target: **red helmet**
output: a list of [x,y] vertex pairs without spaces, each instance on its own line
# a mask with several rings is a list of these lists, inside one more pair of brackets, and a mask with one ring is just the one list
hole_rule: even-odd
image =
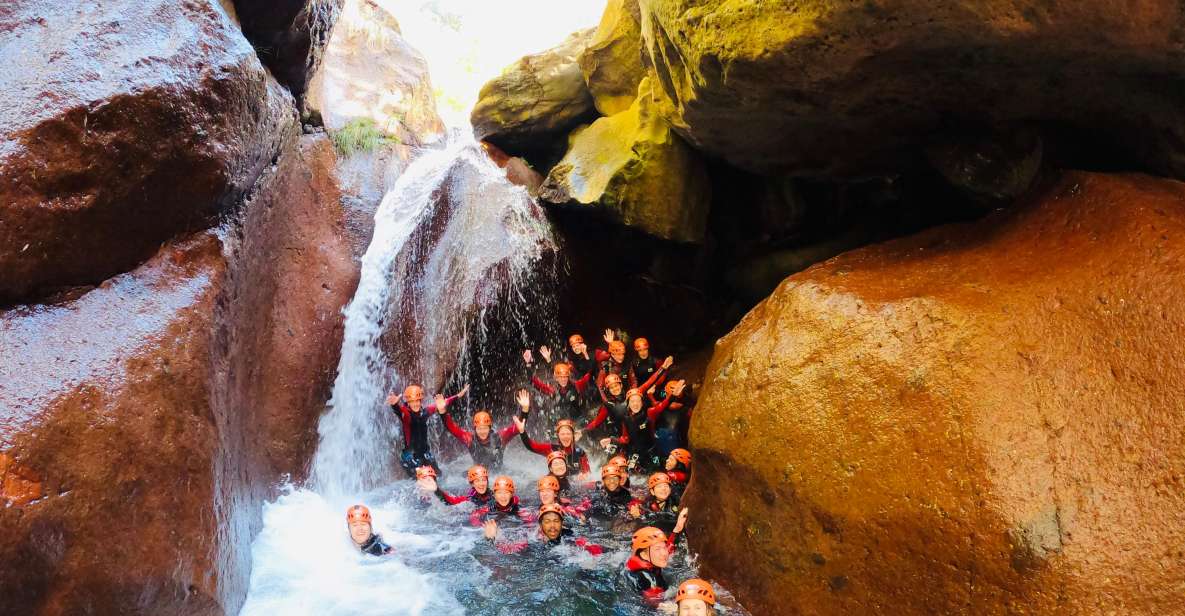
[[347,522],[352,523],[356,521],[361,521],[371,523],[372,521],[371,514],[368,508],[362,505],[355,505],[347,509]]
[[574,346],[580,344],[584,344],[584,340],[581,334],[572,334],[568,339],[570,346]]
[[488,471],[483,465],[474,465],[467,470],[467,479],[470,484],[474,483],[478,478],[486,478],[488,481]]
[[610,354],[625,354],[625,344],[618,340],[614,340],[608,344],[608,350]]
[[676,460],[678,462],[685,465],[691,465],[692,455],[687,449],[677,448],[670,451],[670,456],[673,456]]
[[430,466],[422,466],[416,468],[416,479],[419,480],[430,477],[435,478],[438,476],[434,468]]
[[652,490],[654,488],[659,484],[664,483],[670,485],[670,477],[664,472],[656,472],[650,476],[647,482],[648,488]]
[[638,337],[633,342],[633,346],[636,351],[649,350],[649,344],[647,339],[642,337]]
[[559,481],[554,476],[548,475],[538,480],[537,485],[539,491],[550,490],[558,492],[560,488]]
[[556,427],[556,431],[557,435],[562,428],[567,428],[572,430],[574,436],[576,429],[574,420],[568,419],[562,419],[557,422]]
[[494,480],[493,487],[493,491],[496,492],[502,490],[508,491],[513,495],[515,491],[515,485],[512,479],[507,476],[499,476]]
[[716,599],[714,591],[711,584],[701,579],[690,579],[680,584],[675,598],[676,604],[686,599],[699,599],[710,605],[715,605]]
[[560,516],[562,521],[564,514],[563,508],[558,504],[553,503],[540,506],[538,517],[542,521],[543,516],[550,513]]
[[632,537],[632,549],[636,551],[648,548],[654,545],[668,542],[664,531],[654,527],[643,527],[635,532]]
[[409,402],[420,400],[422,400],[424,396],[423,390],[420,386],[412,384],[405,388],[404,393],[404,399]]
[[553,373],[556,378],[562,377],[569,377],[571,373],[571,368],[568,364],[563,362],[558,362],[553,368]]
[[489,412],[482,410],[474,414],[473,419],[474,426],[492,426],[492,417]]
[[558,459],[567,462],[567,457],[565,452],[561,450],[554,450],[547,455],[546,460],[547,465],[549,468],[553,461]]

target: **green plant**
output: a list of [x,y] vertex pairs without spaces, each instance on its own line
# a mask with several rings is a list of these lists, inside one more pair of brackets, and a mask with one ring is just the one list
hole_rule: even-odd
[[389,135],[379,129],[372,118],[358,118],[349,122],[339,130],[333,132],[332,137],[335,147],[344,157],[363,152],[367,153],[372,152],[384,146],[401,144],[401,142],[397,137]]

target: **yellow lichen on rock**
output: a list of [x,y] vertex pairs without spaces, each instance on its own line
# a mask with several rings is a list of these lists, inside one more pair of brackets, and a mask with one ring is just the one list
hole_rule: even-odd
[[581,55],[579,61],[582,72],[597,109],[603,115],[608,116],[628,110],[636,96],[639,84],[646,74],[643,57],[638,0],[611,0],[607,5],[601,21],[587,49]]

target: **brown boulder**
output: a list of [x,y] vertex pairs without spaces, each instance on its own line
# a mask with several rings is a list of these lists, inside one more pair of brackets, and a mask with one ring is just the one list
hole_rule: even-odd
[[1172,176],[1185,177],[1185,159],[1179,145],[1185,137],[1185,96],[1180,88],[1164,86],[1182,81],[1185,16],[1178,1],[1154,0],[1126,4],[1121,11],[1109,0],[976,0],[957,2],[918,0],[851,2],[809,1],[729,2],[722,0],[642,0],[642,33],[653,72],[676,108],[669,120],[695,145],[746,169],[816,175],[861,175],[924,161],[923,146],[930,137],[962,125],[979,126],[1027,119],[1055,127],[1107,152],[1105,156]]
[[286,86],[298,102],[303,101],[308,84],[317,70],[321,61],[323,49],[328,41],[342,5],[342,0],[234,0],[234,6],[244,34],[256,49],[260,58],[280,83]]
[[259,184],[242,217],[224,237],[209,231],[172,242],[142,266],[60,305],[19,307],[0,313],[0,453],[3,506],[0,521],[0,614],[236,614],[246,593],[252,535],[259,527],[259,505],[282,474],[302,475],[316,438],[315,425],[331,386],[340,347],[341,309],[356,285],[357,270],[345,241],[339,192],[331,180],[332,148],[323,137],[306,137],[299,145],[291,135],[275,168]]
[[755,614],[1176,614],[1185,585],[1185,426],[1183,415],[1185,311],[1185,184],[1137,175],[1115,176],[1069,173],[1025,204],[976,223],[932,229],[916,236],[850,252],[791,277],[717,344],[691,430],[698,467],[685,502],[695,512],[689,532],[707,573],[731,588]]
[[482,87],[478,100],[470,115],[475,137],[480,141],[487,141],[513,156],[522,156],[541,169],[549,168],[564,152],[569,131],[596,118],[597,114],[578,62],[580,56],[591,40],[594,30],[588,29],[573,34],[555,48],[536,54],[525,56]]
[[579,56],[579,64],[597,109],[603,116],[609,116],[629,109],[638,92],[638,86],[647,73],[643,61],[638,0],[611,0],[607,5],[601,20],[588,46]]
[[289,96],[269,78],[235,24],[216,3],[118,0],[102,3],[23,2],[0,10],[0,45],[12,70],[0,71],[0,89],[6,93],[0,113],[0,305],[20,301],[60,286],[94,284],[131,268],[154,253],[164,241],[181,232],[205,228],[216,214],[237,202],[277,154],[282,134],[296,117]]

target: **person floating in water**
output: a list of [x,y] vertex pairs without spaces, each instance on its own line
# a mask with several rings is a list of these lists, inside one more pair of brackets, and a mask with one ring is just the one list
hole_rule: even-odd
[[419,385],[413,384],[405,388],[402,397],[393,391],[385,401],[401,421],[404,444],[404,448],[401,455],[401,465],[409,477],[414,477],[415,469],[420,466],[432,466],[439,474],[440,470],[430,449],[428,423],[432,416],[445,410],[447,405],[467,394],[469,387],[465,386],[455,395],[447,398],[437,393],[433,404],[425,409],[423,405],[424,391]]
[[494,434],[492,432],[492,416],[487,410],[480,410],[473,415],[473,432],[469,432],[458,426],[444,408],[437,408],[443,419],[446,429],[468,449],[474,463],[496,471],[501,470],[505,446],[517,433],[515,426],[511,424]]
[[442,497],[447,504],[456,505],[466,502],[471,502],[479,508],[488,505],[492,499],[492,492],[489,488],[489,480],[488,471],[484,466],[474,465],[467,470],[467,479],[471,487],[468,495],[450,495],[444,492]]
[[673,492],[677,497],[681,497],[685,489],[690,478],[692,454],[689,450],[681,448],[677,448],[672,450],[666,459],[664,466],[666,473],[670,478]]
[[600,519],[612,519],[622,517],[626,512],[633,499],[629,491],[622,485],[626,467],[615,464],[607,464],[601,467],[601,481],[593,490],[587,510],[588,516]]
[[373,532],[371,513],[364,505],[359,504],[351,507],[347,510],[347,523],[349,534],[354,544],[361,552],[375,556],[385,556],[393,553],[394,549],[383,542],[381,536]]
[[493,493],[493,502],[474,511],[470,517],[470,521],[473,526],[487,526],[491,522],[505,522],[515,520],[522,522],[531,522],[531,514],[520,506],[519,498],[515,494],[516,488],[512,479],[507,476],[498,476],[494,481],[492,489]]
[[658,472],[651,475],[648,480],[648,486],[649,496],[643,501],[635,501],[630,504],[630,516],[636,519],[641,518],[649,525],[665,529],[673,527],[679,510],[679,499],[673,496],[671,483],[669,475],[664,472]]
[[631,543],[633,554],[625,563],[625,575],[632,588],[641,594],[644,599],[657,607],[668,586],[662,571],[669,563],[671,554],[676,546],[683,530],[689,510],[685,509],[680,513],[672,533],[669,537],[661,529],[648,526],[637,530],[633,535]]
[[537,481],[537,488],[541,505],[556,504],[562,507],[564,515],[584,521],[583,509],[587,506],[587,501],[582,502],[578,505],[574,505],[572,500],[561,496],[560,483],[554,475],[549,474]]
[[[538,511],[538,545],[545,548],[552,548],[566,543],[580,548],[592,555],[597,556],[604,553],[604,548],[581,537],[576,537],[573,531],[565,525],[565,513],[563,507],[555,503],[541,505]],[[484,537],[495,544],[496,549],[507,554],[517,554],[531,547],[531,543],[527,541],[514,542],[498,541],[499,529],[496,522],[491,521],[482,528]]]
[[705,580],[693,578],[683,582],[678,588],[674,601],[665,603],[659,606],[661,611],[679,616],[716,616],[716,598],[714,590],[711,584]]

